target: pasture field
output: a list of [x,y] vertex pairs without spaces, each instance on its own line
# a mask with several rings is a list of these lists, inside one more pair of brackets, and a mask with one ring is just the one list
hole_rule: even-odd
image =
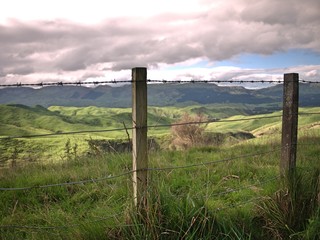
[[[1,114],[0,119],[0,164],[8,162],[14,157],[26,161],[40,160],[47,162],[53,162],[62,160],[66,158],[66,152],[73,152],[78,155],[83,155],[89,151],[88,140],[99,140],[106,139],[120,141],[127,140],[132,131],[131,108],[71,107],[54,106],[47,109],[40,106],[30,107],[19,105],[0,105]],[[267,136],[272,136],[281,132],[281,111],[266,114],[250,115],[256,106],[229,104],[216,104],[212,105],[179,107],[148,107],[148,125],[153,127],[148,128],[148,136],[156,138],[163,148],[169,148],[171,137],[171,131],[169,126],[163,127],[156,126],[169,125],[177,121],[186,113],[193,115],[201,114],[209,120],[214,119],[220,119],[220,121],[210,123],[205,126],[205,132],[214,134],[219,133],[229,136],[237,136],[227,138],[233,143],[243,141],[241,133],[249,133],[256,137]],[[299,115],[299,130],[319,129],[320,114],[312,115]],[[303,114],[320,112],[320,107],[300,108],[298,113]],[[25,138],[1,139],[7,136],[28,136],[41,134],[57,134],[59,135]],[[58,133],[72,133],[60,135]],[[121,129],[118,131],[111,131],[115,129]],[[79,131],[85,131],[79,135]],[[230,141],[226,141],[227,145]]]
[[[297,171],[292,185],[288,185],[279,176],[281,117],[236,121],[229,120],[258,117],[231,113],[230,116],[219,117],[227,121],[210,123],[206,127],[207,132],[233,133],[246,131],[257,137],[250,139],[237,139],[231,136],[229,140],[218,146],[214,145],[193,147],[182,151],[174,151],[165,147],[165,140],[161,149],[149,153],[149,186],[148,193],[149,208],[147,213],[143,218],[136,214],[132,199],[131,154],[116,152],[101,154],[86,154],[88,146],[83,138],[101,139],[110,138],[116,139],[127,138],[126,132],[63,135],[25,139],[1,139],[1,157],[7,161],[0,170],[0,239],[290,239],[319,239],[320,219],[320,147],[320,116],[315,114],[299,116],[299,134],[297,155]],[[43,127],[40,114],[38,119],[30,113],[30,121],[2,131],[0,135],[42,133],[76,131],[92,125],[92,129],[117,128],[123,127],[124,116],[130,117],[129,109],[113,109],[52,107],[40,110],[49,118],[51,113],[54,120],[50,119],[43,120],[47,128]],[[172,123],[187,111],[171,107],[150,110],[150,125]],[[169,128],[150,130],[149,134],[164,138],[171,133]],[[301,108],[300,113],[312,113],[319,112],[320,108]],[[1,116],[1,124],[8,126],[9,118]],[[278,116],[280,112],[259,115],[259,117]],[[31,128],[32,122],[40,128]],[[24,125],[26,130],[18,132]],[[21,114],[26,113],[22,107]],[[128,117],[127,127],[130,127]]]

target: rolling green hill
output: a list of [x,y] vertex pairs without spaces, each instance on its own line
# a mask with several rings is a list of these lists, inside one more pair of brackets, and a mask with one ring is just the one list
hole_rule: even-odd
[[[49,159],[61,159],[68,141],[74,147],[76,146],[79,155],[87,151],[88,145],[86,140],[91,139],[127,139],[128,135],[125,130],[115,131],[108,131],[106,130],[130,128],[132,125],[130,108],[77,107],[72,107],[54,106],[46,108],[40,106],[30,107],[22,105],[0,105],[0,138],[14,136],[26,136],[42,134],[49,134],[84,131],[90,131],[79,134],[72,134],[53,136],[17,139],[18,140],[1,139],[0,153],[10,156],[16,151],[14,146],[19,146],[23,149],[28,147],[33,154],[33,149],[41,149],[42,155]],[[208,119],[221,119],[217,122],[212,122],[206,126],[206,133],[223,134],[242,139],[242,133],[253,135],[257,137],[265,136],[269,137],[279,135],[281,131],[281,111],[265,114],[255,114],[258,108],[264,105],[230,104],[212,104],[200,106],[196,105],[184,107],[148,107],[148,126],[167,125],[178,121],[182,115],[186,113],[193,114],[202,114]],[[320,122],[320,114],[299,115],[299,130],[306,132],[319,130]],[[167,145],[171,135],[170,127],[161,127],[157,128],[151,127],[148,131],[148,135],[160,138],[164,138]],[[320,107],[312,108],[300,108],[299,113],[320,113]],[[21,155],[25,155],[25,149]],[[132,134],[129,129],[128,134]],[[32,153],[28,152],[28,156]],[[12,150],[7,151],[8,148]]]
[[[273,134],[274,132],[281,133],[282,116],[282,112],[278,111],[270,114],[263,114],[251,116],[236,115],[229,118],[224,119],[220,122],[216,122],[208,124],[207,130],[218,132],[228,132],[247,131],[252,133],[257,136],[268,134]],[[298,129],[306,129],[315,128],[319,127],[320,121],[320,108],[318,107],[311,108],[300,108],[299,110]],[[313,113],[319,113],[319,114],[311,114]]]
[[[67,132],[93,130],[102,130],[119,128],[123,128],[124,124],[129,129],[132,125],[130,108],[117,108],[87,107],[70,107],[54,106],[46,108],[40,106],[30,107],[22,105],[0,105],[0,109],[1,113],[0,118],[0,136],[15,136]],[[170,124],[176,121],[185,113],[203,115],[209,119],[220,119],[219,122],[210,123],[207,127],[207,131],[222,132],[230,132],[245,131],[253,133],[257,136],[265,134],[272,129],[279,129],[281,126],[281,111],[267,114],[254,114],[257,107],[252,105],[236,104],[224,105],[215,104],[211,105],[180,107],[148,107],[148,125],[153,126]],[[309,115],[301,115],[299,118],[299,128],[308,128],[309,125],[315,127],[320,120],[319,114]],[[320,108],[315,107],[311,108],[300,108],[299,112],[302,114],[320,112]],[[149,130],[153,133],[164,132],[161,128]],[[238,121],[244,119],[249,119],[253,120]],[[255,119],[261,117],[266,119]],[[117,135],[112,136],[117,138]]]

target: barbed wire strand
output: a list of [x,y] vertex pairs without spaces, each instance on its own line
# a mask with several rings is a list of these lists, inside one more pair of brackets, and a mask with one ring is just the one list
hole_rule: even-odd
[[[198,79],[184,80],[150,80],[149,78],[148,82],[153,83],[162,83],[164,84],[169,83],[167,84],[174,83],[218,83],[241,83],[239,84],[246,83],[251,83],[249,84],[256,83],[260,83],[277,84],[281,84],[285,81],[281,80],[215,80],[202,80]],[[300,80],[298,81],[301,83],[320,83],[320,81]]]
[[199,79],[183,80],[154,80],[148,79],[147,82],[154,83],[170,84],[171,83],[193,83],[191,84],[200,83],[269,83],[276,84],[283,83],[283,80],[275,80],[277,81],[271,80],[215,80],[203,80]]
[[111,80],[107,81],[81,81],[65,82],[59,81],[61,82],[51,82],[31,83],[23,83],[19,82],[14,84],[0,84],[0,87],[18,87],[31,86],[35,87],[54,86],[71,86],[92,85],[111,84],[117,84],[132,83],[132,80]]
[[315,83],[320,83],[320,81],[319,80],[313,81],[300,79],[299,82],[304,83],[312,83],[310,84]]
[[[133,80],[113,80],[101,81],[77,81],[65,82],[61,81],[57,82],[51,82],[29,83],[22,83],[20,82],[12,84],[0,84],[0,87],[24,87],[24,86],[28,87],[33,87],[56,86],[68,86],[72,85],[76,86],[89,85],[115,84],[133,83]],[[239,84],[247,83],[251,84],[258,83],[279,84],[283,83],[283,80],[234,80],[236,79],[230,80],[219,80],[215,79],[207,80],[196,79],[186,80],[156,80],[148,79],[147,82],[152,83],[160,83],[164,84],[179,83],[207,83],[241,83]],[[299,82],[302,83],[320,83],[320,81],[315,81],[300,79]]]

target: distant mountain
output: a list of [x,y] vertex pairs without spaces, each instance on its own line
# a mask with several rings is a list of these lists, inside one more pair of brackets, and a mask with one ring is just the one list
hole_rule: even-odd
[[[214,84],[196,83],[189,84],[148,84],[148,105],[153,106],[170,106],[174,105],[183,106],[201,104],[228,103],[255,104],[261,104],[282,103],[282,84],[267,88],[255,90],[251,90],[241,87],[221,87]],[[0,89],[0,104],[23,104],[29,106],[33,106],[40,105],[45,107],[54,106],[70,106],[83,107],[87,106],[110,107],[131,107],[131,85],[126,85],[119,87],[114,87],[102,85],[94,88],[79,86],[50,86],[37,89],[22,87]],[[313,84],[300,84],[300,106],[319,106],[320,102],[320,89],[319,85]]]

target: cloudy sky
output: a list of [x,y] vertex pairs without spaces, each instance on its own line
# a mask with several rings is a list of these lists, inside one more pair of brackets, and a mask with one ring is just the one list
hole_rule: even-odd
[[320,0],[314,0],[161,0],[118,0],[114,1],[92,0],[11,0],[2,2],[0,6],[0,84],[63,81],[81,81],[126,80],[131,78],[131,68],[139,66],[148,67],[148,79],[185,80],[192,79],[213,80],[275,80],[282,79],[283,73],[298,72],[301,79],[320,81]]

